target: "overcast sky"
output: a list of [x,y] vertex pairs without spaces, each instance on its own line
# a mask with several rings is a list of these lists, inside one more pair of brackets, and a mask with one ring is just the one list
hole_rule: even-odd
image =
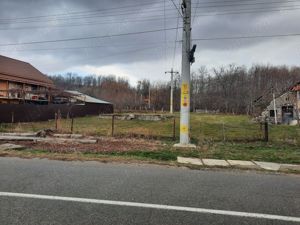
[[[149,79],[153,81],[169,79],[164,73],[172,67],[180,72],[181,52],[181,46],[182,22],[171,0],[54,0],[0,0],[0,54],[29,62],[44,73],[51,74],[70,72],[85,74],[107,75],[112,74],[127,77],[133,85],[140,79]],[[192,0],[193,23],[192,34],[193,39],[222,37],[291,34],[300,33],[299,23],[300,17],[300,0],[294,0],[196,0]],[[250,66],[254,63],[280,65],[299,65],[300,60],[300,36],[227,40],[193,41],[197,44],[196,61],[191,68],[196,71],[200,66],[204,65],[210,68],[231,63]],[[55,40],[116,35],[121,34],[120,36],[64,41]],[[166,29],[168,30],[149,33],[129,35],[122,34]],[[176,50],[174,55],[177,21],[179,25]],[[50,42],[29,44],[29,42],[52,41]],[[174,0],[177,5],[180,1]]]

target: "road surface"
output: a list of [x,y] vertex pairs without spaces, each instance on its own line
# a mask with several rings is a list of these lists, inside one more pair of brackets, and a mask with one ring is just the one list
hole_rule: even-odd
[[292,175],[265,174],[253,172],[195,170],[149,165],[99,163],[95,162],[69,162],[34,159],[0,158],[0,225],[54,225],[58,224],[71,225],[89,225],[93,224],[132,225],[151,224],[155,225],[164,224],[169,225],[184,224],[202,224],[206,225],[217,224],[236,225],[251,224],[300,224],[300,176]]

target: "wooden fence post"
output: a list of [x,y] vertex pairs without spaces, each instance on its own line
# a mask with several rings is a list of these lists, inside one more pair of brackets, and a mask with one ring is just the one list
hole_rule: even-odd
[[58,126],[57,125],[57,113],[55,113],[55,130],[57,131]]
[[74,119],[72,115],[71,122],[71,134],[73,134],[73,131]]
[[112,118],[112,122],[111,135],[113,138],[114,134],[114,124],[115,116],[113,113]]
[[62,117],[61,112],[59,109],[57,113],[56,127],[57,131],[62,131],[62,123],[61,119]]
[[175,142],[176,138],[176,118],[174,115],[173,120],[173,139]]
[[222,129],[223,139],[224,143],[226,140],[225,127],[224,121],[222,124]]
[[266,120],[264,123],[264,141],[267,142],[269,141],[269,132],[268,123]]
[[11,122],[13,125],[14,121],[14,112],[12,112],[11,117]]

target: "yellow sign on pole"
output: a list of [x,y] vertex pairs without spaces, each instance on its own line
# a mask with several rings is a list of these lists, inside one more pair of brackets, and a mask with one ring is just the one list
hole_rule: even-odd
[[182,94],[189,94],[189,92],[188,83],[182,83],[182,87],[181,88]]
[[187,133],[188,131],[188,129],[186,125],[182,124],[180,124],[180,131],[183,133]]
[[182,83],[181,90],[181,105],[184,107],[188,107],[189,105],[189,87],[187,83]]

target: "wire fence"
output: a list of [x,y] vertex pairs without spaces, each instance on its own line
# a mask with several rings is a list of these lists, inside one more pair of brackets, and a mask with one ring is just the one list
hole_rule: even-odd
[[[79,133],[88,136],[105,136],[137,138],[157,139],[175,141],[179,140],[180,120],[178,116],[163,114],[112,114],[110,115],[105,115],[75,118],[61,118],[57,114],[54,120],[42,122],[18,123],[12,123],[0,124],[0,132],[36,132],[45,129],[53,129],[60,133]],[[274,125],[266,123],[260,123],[249,120],[240,122],[233,119],[231,121],[213,120],[209,121],[205,119],[198,120],[198,117],[192,118],[191,123],[190,138],[195,144],[206,142],[251,142],[260,141],[285,144],[300,145],[300,126]]]

